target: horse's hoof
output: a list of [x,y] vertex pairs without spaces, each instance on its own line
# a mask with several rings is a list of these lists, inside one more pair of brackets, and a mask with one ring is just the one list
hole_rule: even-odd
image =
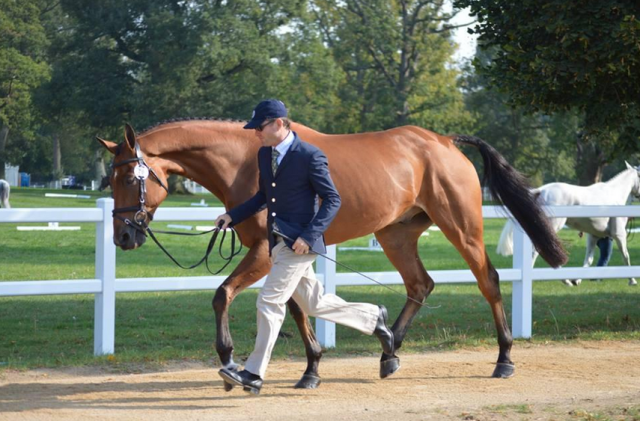
[[564,285],[571,287],[575,286],[574,285],[571,280],[566,279],[561,281]]
[[389,359],[384,360],[385,355],[384,353],[380,363],[380,378],[383,379],[388,377],[392,375],[398,371],[401,367],[399,358],[395,356],[389,358]]
[[630,279],[629,283],[627,284],[630,286],[637,286],[637,281],[634,279]]
[[[224,366],[226,368],[233,371],[238,371],[239,367],[237,363],[236,365],[231,359],[230,363]],[[223,381],[224,388],[225,392],[230,392],[235,386],[235,385],[226,381]]]
[[494,371],[492,375],[493,378],[509,378],[514,376],[515,372],[515,365],[511,363],[497,363]]
[[577,280],[573,280],[572,282],[574,286],[579,286],[581,284],[582,280],[580,279],[575,279]]
[[296,384],[293,388],[302,389],[315,389],[319,386],[321,382],[321,378],[318,376],[310,374],[304,374],[300,380]]

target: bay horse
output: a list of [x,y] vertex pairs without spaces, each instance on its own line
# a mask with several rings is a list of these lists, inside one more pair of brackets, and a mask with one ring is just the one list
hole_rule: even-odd
[[0,203],[1,207],[9,209],[11,208],[9,201],[10,193],[10,185],[6,180],[0,179]]
[[[566,183],[550,183],[533,190],[542,206],[617,205],[625,205],[631,195],[640,198],[640,167],[634,167],[625,162],[627,168],[606,182],[595,183],[589,186],[579,186]],[[571,217],[569,218],[550,218],[553,229],[557,232],[565,225],[580,232],[586,233],[587,246],[584,260],[583,267],[592,266],[595,247],[598,240],[605,237],[613,237],[626,265],[631,266],[627,244],[627,235],[626,228],[628,217],[596,218],[587,218]],[[497,253],[506,256],[513,254],[513,220],[508,220],[503,229],[497,248]],[[581,279],[571,280],[566,279],[562,282],[569,286],[575,286],[580,285]],[[633,286],[637,285],[637,281],[633,278],[629,278],[628,285]],[[537,252],[534,251],[533,264],[537,258]]]
[[[292,128],[303,140],[320,148],[328,158],[331,174],[342,200],[341,208],[325,235],[326,244],[335,244],[374,233],[386,255],[401,275],[409,298],[394,324],[395,348],[399,349],[410,325],[424,301],[434,289],[434,282],[425,269],[418,255],[417,246],[421,233],[431,225],[436,224],[465,260],[476,278],[478,286],[491,308],[497,331],[499,354],[492,377],[511,377],[516,368],[510,357],[512,337],[504,310],[497,273],[487,255],[483,239],[482,197],[480,181],[473,165],[458,148],[456,144],[473,146],[479,150],[484,160],[485,181],[497,200],[501,201],[524,228],[543,258],[554,268],[566,263],[567,255],[544,213],[532,194],[524,177],[509,165],[495,149],[481,139],[470,136],[445,136],[414,126],[405,126],[378,132],[344,135],[327,135],[293,122]],[[168,193],[165,187],[169,174],[177,174],[196,181],[220,199],[227,210],[235,207],[254,195],[258,189],[257,153],[260,145],[251,131],[242,129],[243,121],[201,120],[166,121],[137,135],[127,123],[123,142],[119,144],[98,138],[99,142],[114,155],[111,183],[115,205],[114,214],[129,215],[138,223],[147,224]],[[235,227],[248,252],[216,292],[212,302],[217,326],[216,350],[224,367],[235,369],[233,344],[228,324],[228,309],[237,294],[267,274],[271,266],[266,235],[266,212],[262,211]],[[319,383],[318,366],[322,351],[306,315],[294,301],[290,299],[288,306],[304,341],[307,359],[307,369],[295,388],[316,388]],[[124,250],[135,249],[145,242],[144,230],[114,217],[114,243]],[[140,162],[148,167],[144,174],[152,174],[144,188],[134,171]]]

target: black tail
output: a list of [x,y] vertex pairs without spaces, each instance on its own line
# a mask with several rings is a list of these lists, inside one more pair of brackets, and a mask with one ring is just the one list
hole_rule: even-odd
[[483,184],[489,188],[494,198],[507,208],[522,227],[529,237],[542,258],[553,267],[559,267],[567,262],[568,256],[550,223],[549,219],[545,214],[531,189],[525,177],[516,170],[491,146],[481,139],[473,136],[459,135],[453,138],[455,142],[476,147],[481,154],[484,162],[484,171]]

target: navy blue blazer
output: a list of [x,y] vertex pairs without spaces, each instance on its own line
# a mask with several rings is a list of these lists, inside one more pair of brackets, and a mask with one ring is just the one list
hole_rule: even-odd
[[[268,212],[267,217],[267,225],[270,250],[275,246],[275,240],[272,232],[274,220],[281,232],[295,241],[299,237],[306,241],[314,252],[324,254],[326,249],[323,235],[336,215],[342,201],[329,174],[327,158],[320,149],[301,140],[294,131],[294,140],[279,166],[274,177],[271,167],[271,147],[261,147],[258,152],[259,178],[259,191],[251,198],[228,212],[232,220],[231,226],[238,224],[266,207]],[[285,243],[291,248],[294,242],[285,239]],[[318,198],[323,199],[320,206]]]

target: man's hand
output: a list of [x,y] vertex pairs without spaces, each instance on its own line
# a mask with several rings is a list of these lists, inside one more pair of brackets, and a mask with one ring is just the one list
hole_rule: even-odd
[[227,214],[226,213],[221,215],[216,219],[215,224],[216,227],[219,227],[221,222],[224,224],[220,227],[223,230],[227,228],[228,226],[232,221],[231,217]]
[[296,241],[294,243],[292,248],[295,253],[298,254],[308,254],[309,252],[309,246],[306,241],[305,242],[302,238],[298,237]]

